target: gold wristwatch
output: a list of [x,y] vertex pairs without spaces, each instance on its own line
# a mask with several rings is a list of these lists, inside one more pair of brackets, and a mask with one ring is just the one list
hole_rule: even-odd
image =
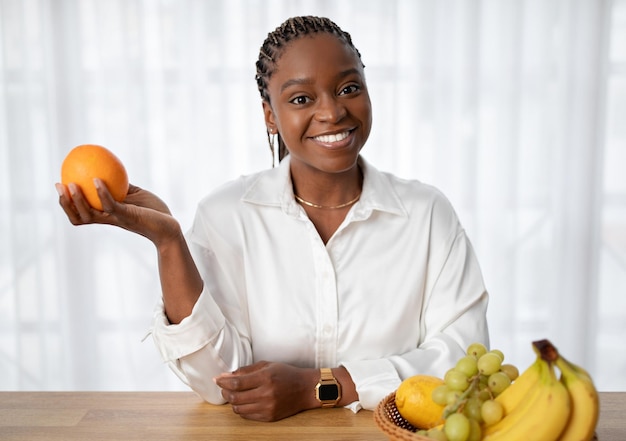
[[321,368],[320,371],[321,377],[315,388],[316,399],[319,401],[324,408],[333,407],[338,403],[341,398],[341,385],[333,375],[331,368]]

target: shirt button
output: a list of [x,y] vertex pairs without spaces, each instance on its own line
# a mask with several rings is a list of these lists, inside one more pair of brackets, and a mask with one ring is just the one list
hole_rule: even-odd
[[328,324],[323,327],[323,331],[324,335],[328,336],[332,334],[333,330],[333,326],[329,324]]

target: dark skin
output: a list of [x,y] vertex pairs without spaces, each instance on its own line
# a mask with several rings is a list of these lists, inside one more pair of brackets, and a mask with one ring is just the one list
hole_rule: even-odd
[[[362,177],[357,162],[359,153],[369,135],[371,127],[371,106],[359,57],[349,46],[333,35],[320,34],[313,37],[305,36],[291,42],[285,49],[269,82],[270,102],[263,102],[263,109],[268,130],[280,133],[291,155],[291,174],[295,193],[304,199],[325,206],[340,205],[361,193]],[[97,181],[103,212],[90,208],[78,186],[57,184],[59,202],[72,224],[79,225],[95,223],[115,225],[148,238],[156,247],[166,316],[173,325],[190,314],[203,288],[203,282],[189,251],[180,226],[164,202],[152,193],[132,185],[124,202],[116,202],[101,181]],[[234,412],[247,419],[262,421],[275,421],[321,405],[314,396],[314,389],[320,377],[319,369],[297,367],[284,363],[261,361],[215,377],[214,381],[222,390],[222,395],[232,406]],[[324,242],[328,241],[343,221],[350,207],[334,210],[303,206]],[[338,405],[342,406],[358,400],[356,388],[347,370],[342,367],[333,367],[333,373],[342,386],[342,397]]]
[[89,205],[78,186],[72,183],[67,186],[56,184],[60,204],[73,225],[82,225],[95,223],[114,225],[144,236],[153,242],[157,250],[160,277],[166,314],[171,323],[177,323],[190,314],[203,288],[203,282],[191,256],[178,221],[172,216],[166,204],[155,195],[134,185],[130,185],[128,195],[122,203],[115,201],[103,182],[97,179],[98,194],[103,204],[103,211],[96,210]]
[[[270,102],[263,102],[266,123],[269,131],[280,134],[291,156],[291,174],[295,193],[305,200],[324,206],[336,206],[351,200],[360,193],[362,184],[361,174],[357,164],[358,156],[370,133],[372,120],[371,104],[367,90],[363,69],[356,53],[346,44],[333,35],[322,34],[303,37],[293,42],[287,47],[277,63],[277,67],[268,84]],[[331,211],[302,205],[316,227],[325,244],[342,222],[351,207]],[[331,135],[341,140],[331,141],[323,136]]]

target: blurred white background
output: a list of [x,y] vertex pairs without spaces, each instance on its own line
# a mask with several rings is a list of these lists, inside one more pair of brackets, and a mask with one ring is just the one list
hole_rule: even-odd
[[380,169],[437,185],[451,199],[476,249],[491,296],[489,315],[493,346],[504,351],[509,361],[524,369],[532,360],[531,340],[548,337],[567,357],[591,370],[601,391],[626,389],[626,0],[271,0],[0,0],[0,390],[167,390],[186,389],[160,360],[151,340],[140,342],[150,327],[152,310],[160,294],[155,253],[149,241],[121,230],[100,226],[72,227],[58,205],[55,189],[62,159],[71,148],[82,143],[97,143],[112,149],[126,165],[133,183],[152,190],[166,200],[185,228],[189,227],[199,198],[224,181],[271,166],[254,72],[259,47],[267,34],[291,15],[327,15],[350,33],[363,58],[374,108],[374,129],[363,155]]

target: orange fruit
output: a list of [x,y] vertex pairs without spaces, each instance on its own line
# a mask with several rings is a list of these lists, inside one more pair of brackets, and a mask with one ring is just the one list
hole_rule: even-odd
[[61,182],[65,185],[73,182],[79,186],[89,204],[95,209],[102,210],[103,208],[95,186],[92,180],[96,177],[100,178],[106,185],[115,200],[120,201],[124,200],[128,192],[129,182],[126,170],[122,162],[110,151],[104,147],[98,145],[87,144],[74,147],[64,159],[61,168]]
[[437,426],[443,423],[443,413],[444,407],[436,403],[432,400],[432,393],[435,388],[444,384],[444,381],[438,377],[426,375],[415,375],[404,380],[400,385],[396,391],[395,398],[395,404],[401,416],[414,426],[420,429],[429,429]]

